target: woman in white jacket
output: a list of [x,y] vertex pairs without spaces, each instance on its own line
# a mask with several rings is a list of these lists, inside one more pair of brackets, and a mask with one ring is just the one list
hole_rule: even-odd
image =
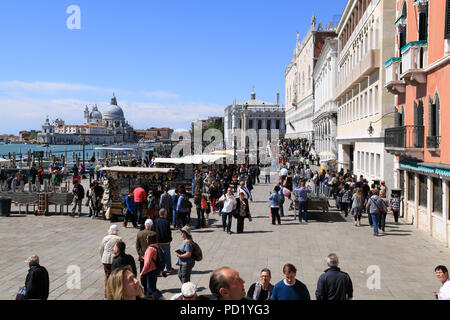
[[117,243],[123,239],[118,236],[118,225],[111,225],[108,232],[108,235],[103,238],[102,243],[100,250],[101,260],[104,267],[105,277],[105,289],[107,282],[108,278],[111,272],[111,268],[114,257],[115,257],[114,248]]

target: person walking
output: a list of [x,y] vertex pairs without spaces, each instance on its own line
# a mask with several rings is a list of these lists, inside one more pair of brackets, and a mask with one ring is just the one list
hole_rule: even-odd
[[172,198],[170,194],[168,192],[169,190],[167,186],[165,187],[164,188],[164,193],[161,195],[159,204],[160,208],[164,208],[166,210],[167,214],[167,218],[169,222],[172,221],[172,212],[173,214],[172,205]]
[[216,202],[219,197],[220,197],[218,183],[217,185],[217,180],[214,180],[209,190],[210,198],[212,213],[215,213],[216,209]]
[[398,224],[398,221],[400,209],[400,197],[398,193],[395,193],[392,198],[390,204],[391,210],[393,214],[395,222],[395,224]]
[[124,219],[123,226],[126,228],[129,221],[131,221],[133,225],[134,228],[138,228],[137,222],[136,211],[136,205],[135,205],[133,192],[130,192],[125,201],[126,205],[126,214]]
[[271,279],[271,272],[268,268],[263,268],[260,273],[260,281],[255,283],[251,285],[247,293],[247,297],[257,301],[262,301],[271,300],[271,298],[274,286],[270,283]]
[[177,228],[177,206],[178,202],[179,194],[178,192],[179,188],[177,185],[174,190],[174,192],[171,197],[172,201],[172,224],[174,228]]
[[266,165],[263,170],[264,170],[265,178],[265,184],[269,184],[271,183],[270,180],[270,166],[268,165]]
[[361,220],[362,214],[364,207],[364,198],[362,188],[357,188],[355,193],[352,198],[352,207],[350,213],[354,218],[355,222],[355,226],[360,226],[361,224]]
[[244,227],[244,222],[245,218],[249,218],[250,216],[249,204],[248,199],[245,198],[245,192],[241,190],[240,194],[239,192],[239,197],[236,201],[236,209],[237,229],[237,233],[243,233]]
[[111,267],[111,272],[112,272],[116,269],[125,266],[130,266],[133,273],[136,278],[137,274],[136,265],[134,257],[130,255],[125,253],[126,247],[126,243],[121,240],[122,241],[118,241],[114,247],[114,252],[115,256],[113,259]]
[[350,187],[348,183],[346,183],[345,182],[344,187],[340,192],[339,194],[341,198],[341,211],[345,211],[344,212],[346,218],[348,215],[350,205],[352,197]]
[[78,205],[78,217],[82,216],[81,215],[82,207],[82,201],[84,198],[85,194],[84,189],[79,180],[74,180],[73,185],[74,183],[74,186],[72,192],[74,196],[74,207],[73,205],[71,216],[73,217],[75,213],[77,207]]
[[142,279],[145,275],[147,280],[146,287],[146,296],[154,296],[161,300],[162,300],[162,296],[161,292],[157,288],[157,280],[159,273],[160,275],[161,270],[158,270],[157,262],[158,256],[158,248],[160,248],[158,244],[157,233],[153,233],[148,235],[146,240],[148,245],[144,255],[144,263],[142,271],[140,272],[140,276]]
[[157,218],[156,213],[157,205],[157,201],[156,197],[153,192],[153,190],[149,190],[147,198],[147,204],[148,202],[147,209],[147,217],[150,219],[154,220]]
[[205,226],[204,219],[205,221],[204,215],[204,211],[202,207],[202,201],[203,199],[202,194],[200,190],[196,190],[195,192],[194,199],[194,204],[196,208],[197,216],[197,224],[196,229],[199,229]]
[[140,186],[136,188],[135,188],[133,192],[134,199],[137,217],[137,223],[142,226],[143,220],[143,213],[144,205],[146,198],[146,191]]
[[300,281],[296,279],[296,269],[294,265],[289,263],[284,265],[283,269],[283,273],[286,278],[279,282],[274,286],[272,296],[272,300],[311,300],[309,292],[305,284]]
[[317,286],[316,295],[316,300],[352,300],[353,296],[353,289],[352,282],[349,275],[346,273],[341,271],[339,267],[339,260],[336,254],[332,253],[327,256],[327,263],[328,269],[325,270],[323,274],[319,277]]
[[[231,229],[232,221],[232,214],[235,209],[236,209],[237,203],[236,205],[236,200],[233,194],[233,190],[229,187],[226,194],[222,196],[221,197],[218,201],[219,203],[223,203],[223,207],[221,211],[222,217],[222,221],[223,229],[224,233],[226,228],[227,233],[231,235],[232,233]],[[227,221],[227,217],[228,219],[228,224]]]
[[367,202],[366,206],[366,210],[367,212],[371,217],[374,229],[374,236],[378,236],[378,223],[380,214],[383,209],[386,210],[384,207],[385,204],[383,200],[379,198],[378,194],[379,194],[377,189],[373,190],[372,195]]
[[280,187],[277,185],[269,196],[270,204],[272,219],[272,224],[275,225],[275,220],[277,220],[279,225],[281,225],[281,219],[279,215],[280,202],[280,194],[279,196]]
[[172,236],[171,232],[170,223],[167,217],[167,210],[162,207],[159,211],[159,219],[156,219],[153,229],[157,233],[158,237],[158,242],[165,254],[166,268],[167,272],[171,272],[174,271],[171,264],[171,248]]
[[385,226],[387,213],[387,209],[389,206],[389,201],[390,200],[386,199],[386,195],[385,191],[381,190],[379,193],[379,196],[380,198],[383,202],[383,208],[381,211],[380,209],[379,225],[383,233],[385,232]]
[[195,260],[193,258],[193,254],[194,248],[191,230],[189,227],[186,226],[181,229],[181,236],[183,241],[179,249],[176,254],[178,259],[177,263],[180,267],[179,269],[178,276],[182,284],[187,283],[185,282],[190,282],[191,273],[193,268],[195,264]]
[[[140,270],[141,274],[144,266],[144,258],[147,247],[148,247],[147,238],[150,235],[157,237],[157,233],[151,230],[153,225],[153,221],[151,219],[147,219],[144,224],[145,228],[137,233],[136,242],[136,250],[139,256]],[[144,292],[147,293],[147,275],[145,274],[140,276],[141,283],[144,288]]]
[[49,295],[49,284],[50,284],[48,272],[45,267],[41,266],[39,262],[39,258],[36,254],[27,258],[26,262],[28,266],[28,273],[25,281],[25,285],[20,288],[25,289],[25,294],[24,296],[25,300],[47,300]]
[[108,235],[103,238],[100,250],[101,261],[104,267],[105,278],[104,281],[106,288],[107,281],[111,271],[113,259],[115,257],[114,248],[117,242],[122,241],[122,238],[118,236],[118,225],[111,225],[108,232]]
[[302,222],[302,213],[306,224],[307,222],[308,224],[308,215],[307,211],[308,207],[308,194],[312,191],[310,186],[309,185],[306,187],[304,182],[301,182],[300,187],[300,188],[296,187],[295,189],[294,187],[294,192],[297,196],[298,200],[298,206],[299,210],[298,215],[300,225]]

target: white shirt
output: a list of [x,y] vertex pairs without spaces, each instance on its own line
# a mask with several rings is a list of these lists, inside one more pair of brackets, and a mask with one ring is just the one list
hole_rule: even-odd
[[288,170],[286,168],[282,168],[280,171],[280,176],[287,176],[288,174]]
[[439,293],[438,294],[438,300],[450,300],[450,280],[447,280],[444,284],[440,289]]
[[222,212],[229,213],[233,211],[233,208],[236,203],[235,197],[233,195],[229,196],[228,195],[224,195],[218,200],[224,200],[224,206],[222,210]]

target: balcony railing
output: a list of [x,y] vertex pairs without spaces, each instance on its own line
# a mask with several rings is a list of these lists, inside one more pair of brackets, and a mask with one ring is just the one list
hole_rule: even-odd
[[440,149],[441,140],[441,136],[427,136],[427,140],[426,138],[427,144],[427,149],[433,149],[435,150]]
[[424,145],[424,126],[418,126],[408,125],[408,126],[389,128],[385,129],[385,148],[413,149],[423,149]]
[[406,89],[406,83],[404,80],[400,79],[400,75],[402,71],[402,57],[393,57],[386,62],[385,65],[386,84],[385,87],[388,91],[394,94],[404,93]]
[[427,41],[414,41],[410,42],[401,49],[402,55],[402,62],[403,72],[401,76],[405,81],[412,85],[416,85],[426,83],[426,75],[424,70],[428,65],[428,50]]

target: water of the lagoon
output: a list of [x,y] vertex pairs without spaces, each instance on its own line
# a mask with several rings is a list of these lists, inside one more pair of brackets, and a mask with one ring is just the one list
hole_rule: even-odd
[[[15,151],[16,155],[16,159],[21,152],[24,158],[27,156],[28,151],[34,152],[35,151],[44,151],[44,154],[51,151],[53,155],[58,156],[64,155],[67,150],[67,157],[69,162],[72,161],[72,157],[73,153],[78,154],[82,159],[83,155],[83,145],[50,145],[47,147],[37,144],[2,144],[0,147],[0,158],[4,158],[8,159],[8,153],[11,153],[11,157]],[[95,151],[95,157],[101,156],[103,151],[94,149],[98,147],[102,147],[102,145],[85,145],[85,159],[88,161],[92,156]],[[133,147],[133,145],[127,145],[125,146],[116,146],[119,147]],[[116,147],[114,144],[108,147]]]

